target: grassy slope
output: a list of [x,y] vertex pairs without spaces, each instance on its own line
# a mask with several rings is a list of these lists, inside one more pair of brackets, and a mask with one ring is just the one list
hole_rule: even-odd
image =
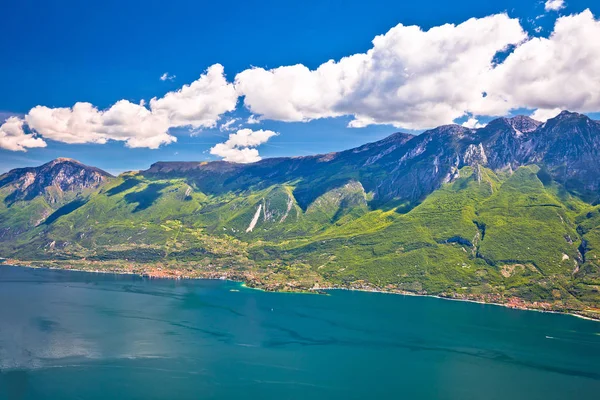
[[[260,246],[253,246],[259,258],[268,259],[278,257],[289,263],[299,260],[308,263],[333,282],[346,283],[363,280],[377,285],[431,293],[504,293],[532,300],[552,300],[577,301],[574,297],[595,303],[599,301],[598,291],[590,286],[597,281],[597,275],[590,275],[595,268],[572,275],[578,264],[580,239],[576,229],[576,216],[592,207],[552,186],[545,187],[538,178],[536,167],[524,167],[509,176],[499,177],[487,170],[473,171],[469,168],[462,169],[460,179],[435,192],[422,203],[407,213],[374,211],[341,227],[332,227],[319,236],[273,245],[264,249]],[[600,241],[590,239],[588,259],[600,248]],[[584,297],[575,289],[587,278],[588,282]]]
[[[376,286],[431,293],[499,293],[518,296],[530,300],[558,300],[568,303],[599,304],[600,210],[570,195],[553,183],[543,184],[534,165],[503,175],[481,168],[464,168],[459,179],[433,193],[418,206],[370,210],[367,205],[369,196],[358,182],[350,182],[326,192],[303,210],[294,197],[294,182],[254,191],[208,196],[194,189],[182,180],[148,180],[136,175],[121,176],[102,188],[83,204],[56,217],[53,222],[33,228],[27,219],[32,207],[47,207],[33,202],[0,209],[0,223],[30,228],[15,239],[0,241],[0,254],[26,259],[134,260],[138,262],[195,262],[199,268],[214,264],[283,271],[290,276],[321,276],[331,283],[352,285],[361,280]],[[258,222],[251,232],[246,231],[260,206]]]

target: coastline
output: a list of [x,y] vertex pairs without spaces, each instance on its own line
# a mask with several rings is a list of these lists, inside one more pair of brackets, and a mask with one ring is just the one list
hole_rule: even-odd
[[98,269],[92,270],[77,268],[64,268],[46,265],[44,266],[38,266],[22,263],[0,258],[0,267],[7,266],[22,268],[55,270],[62,271],[68,271],[88,273],[126,275],[150,279],[169,280],[216,280],[233,282],[238,284],[245,289],[256,290],[264,292],[280,293],[313,294],[328,295],[329,292],[339,290],[396,295],[436,298],[442,300],[447,300],[497,306],[515,310],[567,315],[591,321],[600,322],[600,314],[597,319],[571,311],[548,310],[532,307],[527,307],[527,302],[522,306],[512,306],[508,303],[503,303],[491,302],[473,299],[452,297],[448,296],[429,294],[423,294],[405,291],[395,290],[387,290],[372,288],[361,288],[337,286],[328,286],[287,290],[271,290],[256,286],[249,286],[247,280],[239,279],[225,275],[217,276],[213,273],[207,273],[206,276],[155,276],[151,274],[126,271],[120,271],[102,270]]
[[329,291],[341,290],[348,291],[354,291],[372,293],[376,293],[394,295],[398,295],[418,297],[425,297],[451,301],[472,303],[484,305],[488,305],[502,307],[507,309],[525,311],[531,311],[543,313],[547,313],[561,315],[567,315],[591,321],[600,322],[600,318],[597,319],[571,312],[565,312],[550,310],[546,310],[535,308],[526,308],[512,307],[502,303],[488,302],[470,299],[464,299],[448,297],[437,295],[425,294],[421,294],[409,292],[404,293],[389,291],[348,288],[336,287],[332,287],[330,288],[322,288],[322,290]]

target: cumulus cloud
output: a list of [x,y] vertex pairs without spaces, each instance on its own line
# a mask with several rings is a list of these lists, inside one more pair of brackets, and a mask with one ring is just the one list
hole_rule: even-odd
[[168,74],[170,73],[166,72],[162,74],[160,78],[161,81],[165,81],[169,80],[171,81],[175,79],[177,77],[174,75],[170,75]]
[[590,11],[586,9],[583,13],[558,18],[552,33],[548,38],[540,37],[532,38],[521,45],[490,73],[490,91],[499,101],[503,101],[508,109],[524,108],[545,110],[565,109],[581,112],[600,112],[600,41],[592,39],[600,37],[600,21],[596,20]]
[[144,147],[155,149],[161,145],[175,142],[176,138],[168,133],[169,121],[162,115],[157,114],[144,107],[122,99],[108,109],[101,111],[89,103],[77,103],[71,108],[50,108],[42,106],[35,107],[26,115],[25,119],[29,127],[48,139],[71,144],[94,143],[103,144],[110,140],[125,141],[129,148]]
[[458,25],[448,24],[423,31],[420,27],[399,25],[373,40],[373,47],[367,52],[346,57],[337,62],[331,60],[312,70],[302,65],[285,66],[269,70],[254,68],[243,71],[235,77],[237,93],[245,96],[244,103],[252,112],[265,118],[286,121],[307,121],[318,118],[352,115],[354,119],[349,126],[361,127],[373,124],[387,124],[410,129],[424,129],[451,122],[469,110],[500,112],[505,111],[488,100],[485,108],[481,104],[489,72],[493,67],[494,58],[497,53],[521,42],[527,37],[518,20],[509,18],[505,13],[478,19],[471,19]]
[[[231,130],[236,119],[232,118],[218,126],[221,116],[236,109],[238,97],[244,96],[244,105],[252,114],[245,122],[252,124],[268,119],[283,121],[308,121],[327,117],[352,116],[349,126],[358,128],[374,124],[389,124],[406,129],[427,129],[467,117],[464,126],[478,127],[482,117],[506,115],[520,108],[535,110],[533,117],[543,121],[563,109],[581,112],[600,112],[600,40],[600,24],[588,9],[582,13],[559,17],[549,37],[529,37],[518,20],[503,14],[471,19],[459,24],[448,24],[424,30],[417,26],[398,25],[373,39],[371,48],[365,53],[352,54],[337,61],[330,60],[313,69],[300,64],[269,69],[251,68],[241,72],[229,83],[220,64],[213,65],[195,81],[161,97],[137,104],[122,99],[104,111],[89,103],[76,103],[73,107],[61,108],[35,107],[24,118],[32,134],[16,135],[14,122],[3,130],[3,136],[10,129],[12,137],[28,138],[38,145],[46,139],[70,143],[105,143],[110,140],[123,141],[127,146],[154,148],[177,141],[169,129],[186,126],[194,130],[219,127],[223,131]],[[247,162],[261,159],[255,146],[234,144],[228,140],[210,151],[228,160]],[[555,8],[565,6],[563,1],[547,1],[546,6]]]
[[13,151],[27,151],[27,148],[35,148],[46,147],[46,143],[43,139],[35,137],[35,135],[25,133],[24,128],[24,121],[20,118],[12,116],[8,118],[0,127],[0,149],[3,149]]
[[485,127],[485,124],[480,123],[478,119],[471,117],[466,121],[462,123],[462,126],[468,128],[472,129],[476,129]]
[[137,104],[124,100],[120,100],[106,110],[100,110],[90,103],[78,102],[73,107],[59,108],[51,108],[43,106],[34,107],[24,118],[30,128],[45,138],[65,143],[105,143],[110,140],[124,141],[128,147],[136,148],[141,147],[155,149],[163,145],[175,142],[177,138],[168,132],[170,128],[181,127],[190,127],[194,129],[215,127],[221,115],[235,109],[238,96],[233,85],[226,80],[223,66],[215,64],[190,85],[185,85],[179,90],[167,93],[163,98],[153,98],[149,103],[149,108],[143,101]]
[[256,147],[266,142],[272,137],[278,135],[278,133],[270,130],[260,130],[254,131],[247,128],[239,130],[235,133],[231,134],[226,142],[217,144],[210,149],[210,153],[221,157],[226,161],[240,163],[249,163],[262,160]]
[[[559,108],[582,112],[600,112],[600,41],[591,39],[600,37],[600,23],[588,9],[580,13],[558,18],[550,37],[531,37],[526,34],[518,20],[502,14],[469,20],[457,25],[448,24],[425,31],[416,26],[398,25],[374,39],[372,48],[365,53],[355,54],[336,61],[331,60],[312,70],[301,64],[270,69],[254,68],[243,71],[235,77],[236,90],[244,97],[244,104],[253,113],[263,118],[285,121],[309,121],[314,119],[347,115],[353,116],[350,127],[363,127],[374,124],[388,124],[407,129],[424,129],[450,123],[461,117],[502,116],[520,108],[539,109],[538,115],[542,120]],[[546,4],[553,10],[563,8],[564,2],[553,1]],[[467,124],[478,124],[469,120]]]
[[177,91],[168,93],[160,99],[154,98],[150,101],[150,107],[153,113],[166,115],[172,127],[189,126],[193,128],[214,128],[222,113],[233,111],[236,107],[238,96],[233,85],[226,80],[223,66],[219,64],[214,64],[197,80],[189,85],[185,85]]
[[556,108],[552,109],[537,109],[529,116],[533,119],[541,122],[545,122],[549,119],[556,117],[562,110],[559,108]]
[[544,7],[546,12],[554,11],[558,11],[564,8],[565,8],[564,0],[547,0],[545,3]]

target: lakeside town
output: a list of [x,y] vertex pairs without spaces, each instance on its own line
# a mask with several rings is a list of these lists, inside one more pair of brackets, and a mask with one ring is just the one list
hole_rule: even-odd
[[600,321],[600,308],[567,309],[563,304],[540,301],[530,302],[514,296],[508,296],[498,293],[477,294],[469,293],[450,293],[444,292],[436,294],[429,293],[424,290],[414,292],[403,290],[391,284],[380,287],[371,284],[363,280],[358,280],[345,285],[328,282],[318,275],[305,275],[293,277],[283,276],[271,271],[257,271],[240,268],[225,268],[213,265],[200,269],[189,263],[183,263],[178,267],[171,265],[158,264],[121,263],[80,260],[63,261],[25,262],[20,260],[0,258],[0,266],[5,265],[94,273],[131,274],[150,279],[202,279],[229,280],[243,283],[245,287],[271,292],[281,292],[326,294],[328,290],[351,290],[412,296],[426,296],[452,300],[463,301],[502,306],[513,309],[561,313],[569,314],[588,319]]

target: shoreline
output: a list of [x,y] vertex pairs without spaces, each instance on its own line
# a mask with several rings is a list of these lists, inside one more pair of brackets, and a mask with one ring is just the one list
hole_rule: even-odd
[[329,288],[321,288],[321,290],[330,291],[338,290],[363,292],[370,293],[376,293],[392,295],[399,295],[417,297],[425,297],[451,301],[473,303],[478,304],[502,307],[506,309],[521,311],[532,311],[536,312],[571,316],[591,321],[600,322],[600,319],[596,319],[570,312],[565,312],[532,308],[528,308],[512,307],[505,304],[468,299],[462,299],[442,296],[438,295],[420,294],[409,292],[403,293],[390,291],[374,290],[349,288],[335,287]]
[[134,277],[163,280],[212,280],[227,281],[239,284],[243,289],[256,290],[264,292],[279,293],[314,294],[321,295],[329,292],[338,290],[343,291],[350,291],[419,297],[426,297],[460,302],[464,302],[502,307],[508,309],[524,311],[533,311],[537,312],[571,316],[582,319],[596,322],[600,322],[600,318],[593,318],[573,312],[548,310],[530,307],[515,307],[507,304],[470,299],[456,298],[445,296],[429,294],[422,294],[410,292],[374,289],[330,286],[307,289],[286,291],[282,290],[269,290],[259,287],[248,286],[247,281],[234,279],[226,276],[217,277],[203,276],[196,277],[184,276],[163,277],[150,275],[142,273],[130,272],[123,271],[89,270],[77,268],[64,268],[49,266],[36,266],[28,264],[6,264],[7,259],[0,258],[0,267],[5,266],[21,268],[40,269],[63,271],[69,271],[96,274],[128,275]]

